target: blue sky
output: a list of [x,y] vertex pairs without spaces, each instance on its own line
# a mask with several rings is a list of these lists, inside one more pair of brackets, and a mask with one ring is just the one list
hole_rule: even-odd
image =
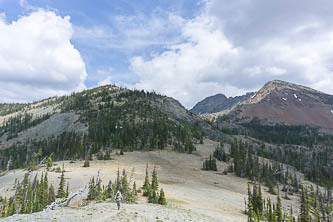
[[[72,44],[78,49],[86,66],[88,76],[85,82],[87,87],[95,87],[104,78],[112,72],[112,79],[116,84],[131,83],[137,81],[136,77],[128,74],[129,58],[136,55],[150,56],[150,51],[161,52],[166,44],[170,42],[180,41],[177,36],[179,30],[173,29],[163,31],[162,36],[158,36],[159,33],[151,35],[150,33],[145,36],[133,36],[133,39],[128,39],[121,29],[129,27],[138,26],[146,27],[150,19],[167,19],[170,13],[189,19],[194,17],[200,12],[200,2],[188,0],[155,1],[143,0],[138,1],[128,0],[117,0],[113,1],[103,0],[98,1],[66,0],[40,0],[18,1],[8,0],[6,1],[0,1],[0,12],[4,12],[9,23],[17,20],[20,16],[29,14],[39,8],[41,8],[52,11],[61,16],[70,16],[70,21],[77,32],[84,32],[82,29],[94,31],[99,30],[107,32],[100,35],[94,33],[88,34],[82,33],[74,34],[71,40]],[[120,17],[133,17],[137,21],[127,21],[121,22],[116,19]],[[132,44],[127,48],[126,44]],[[137,42],[129,43],[131,40]]]
[[176,98],[188,108],[207,96],[219,93],[234,96],[257,90],[266,82],[275,79],[280,79],[308,86],[332,94],[333,74],[333,17],[330,11],[333,5],[330,0],[322,0],[318,3],[310,0],[304,0],[301,5],[291,1],[237,0],[232,1],[224,0],[142,0],[138,1],[128,0],[101,1],[78,0],[0,0],[0,72],[0,102],[28,102],[51,96],[65,94],[110,83],[129,88],[151,90]]

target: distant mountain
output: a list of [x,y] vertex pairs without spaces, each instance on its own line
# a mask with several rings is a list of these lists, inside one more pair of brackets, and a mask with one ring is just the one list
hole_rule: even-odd
[[326,129],[333,132],[333,96],[321,92],[310,88],[295,84],[278,80],[274,80],[266,84],[257,92],[228,114],[226,118],[230,119],[230,121],[234,123],[241,122],[239,123],[246,122],[253,120],[254,118],[259,120],[263,123],[270,124],[282,124],[294,126],[301,125],[307,125],[312,127]]
[[190,111],[198,115],[204,114],[217,113],[232,108],[238,104],[246,100],[251,97],[254,93],[248,93],[245,95],[227,98],[224,94],[219,94],[205,98],[205,99],[197,103]]

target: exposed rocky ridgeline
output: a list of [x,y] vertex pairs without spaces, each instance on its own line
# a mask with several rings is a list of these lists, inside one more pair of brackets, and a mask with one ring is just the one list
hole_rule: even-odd
[[245,95],[227,98],[224,94],[219,94],[205,98],[205,99],[197,103],[190,111],[198,115],[205,114],[213,113],[217,113],[226,110],[231,109],[237,105],[238,104],[246,100],[251,97],[254,93],[248,93]]
[[320,128],[327,131],[333,132],[333,96],[315,90],[310,88],[282,81],[276,80],[268,83],[261,89],[235,109],[229,115],[233,122],[241,121],[242,122],[250,121],[255,118],[260,119],[263,123],[272,124],[282,124],[294,126],[301,125],[307,125],[316,128]]
[[192,144],[202,140],[204,136],[220,139],[224,138],[223,133],[217,130],[213,130],[209,124],[194,114],[188,111],[177,101],[171,98],[153,93],[142,91],[125,89],[110,85],[88,90],[68,96],[50,98],[45,100],[29,104],[3,104],[0,108],[0,169],[6,169],[9,161],[9,168],[25,167],[31,165],[32,154],[41,147],[41,154],[35,161],[40,161],[46,156],[52,155],[55,160],[85,158],[97,153],[103,153],[114,148],[126,151],[163,149],[167,147],[172,147],[178,151],[191,153],[195,148]]

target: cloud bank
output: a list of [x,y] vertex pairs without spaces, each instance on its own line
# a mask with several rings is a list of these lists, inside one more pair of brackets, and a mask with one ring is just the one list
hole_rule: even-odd
[[333,93],[333,67],[332,63],[333,59],[333,19],[329,9],[333,7],[333,2],[326,0],[321,0],[320,3],[308,0],[302,1],[302,4],[285,0],[279,1],[267,1],[237,0],[233,1],[221,0],[207,0],[201,14],[195,18],[190,20],[178,19],[179,25],[183,43],[168,45],[168,49],[161,53],[152,52],[152,59],[138,56],[131,58],[130,70],[141,79],[132,87],[156,91],[176,98],[189,108],[204,97],[217,93],[224,93],[229,96],[239,95],[247,91],[256,90],[266,82],[275,79],[285,80],[309,86],[328,93]]
[[68,16],[64,17],[58,16],[54,12],[39,9],[30,14],[19,18],[11,23],[7,23],[5,15],[0,17],[0,96],[1,94],[0,102],[25,102],[57,95],[61,95],[75,91],[86,89],[84,82],[87,76],[85,65],[81,57],[79,52],[70,41],[73,33],[72,25]]

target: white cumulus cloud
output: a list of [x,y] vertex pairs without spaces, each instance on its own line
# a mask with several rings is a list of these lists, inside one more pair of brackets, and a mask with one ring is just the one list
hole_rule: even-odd
[[233,0],[207,0],[201,14],[194,18],[188,20],[184,19],[178,20],[183,43],[167,45],[168,49],[163,52],[152,52],[152,58],[146,58],[139,56],[131,58],[130,70],[141,79],[132,87],[156,91],[176,98],[189,108],[202,99],[215,93],[224,93],[228,96],[239,95],[247,91],[258,90],[265,82],[275,79],[279,79],[305,85],[329,93],[333,93],[333,68],[332,64],[333,58],[333,16],[328,9],[333,7],[333,2],[326,0],[322,0],[321,4],[308,0],[302,1],[302,4],[286,0],[276,1]]
[[106,77],[105,79],[98,82],[98,86],[111,85],[112,84],[111,80],[111,76]]
[[54,12],[39,9],[26,16],[19,17],[18,20],[8,23],[5,16],[0,16],[0,93],[1,95],[0,102],[23,102],[35,100],[56,95],[62,95],[74,91],[78,91],[86,88],[84,82],[87,76],[85,65],[81,57],[79,52],[70,41],[72,37],[73,31],[72,25],[68,16],[64,17],[58,16]]

